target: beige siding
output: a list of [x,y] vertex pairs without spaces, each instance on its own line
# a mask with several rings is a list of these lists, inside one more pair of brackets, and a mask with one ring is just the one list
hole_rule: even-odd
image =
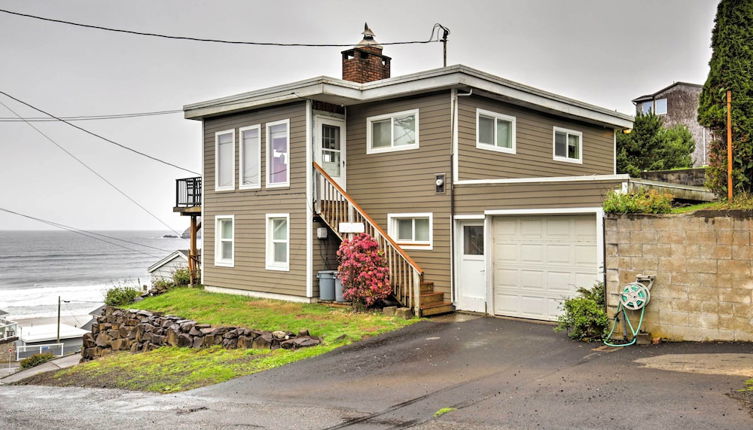
[[[434,187],[435,174],[444,173],[450,178],[451,133],[450,127],[450,91],[437,94],[350,107],[347,113],[347,192],[387,231],[387,213],[433,212],[433,250],[411,250],[407,251],[425,271],[425,280],[435,282],[436,291],[449,292],[450,286],[450,205],[449,192],[437,194]],[[419,109],[419,149],[366,155],[366,117],[407,110]]]
[[[604,128],[561,118],[478,96],[458,97],[458,138],[459,154],[458,163],[460,180],[532,177],[573,176],[601,174],[613,174],[614,131],[610,128]],[[510,154],[476,148],[476,112],[477,108],[516,117],[516,154]],[[583,132],[582,164],[571,163],[553,160],[553,130],[555,126]]]
[[[204,285],[262,292],[300,296],[306,296],[306,159],[306,106],[305,101],[277,107],[208,119],[204,123],[204,199],[203,203],[204,255],[203,281]],[[285,119],[290,119],[290,188],[266,190],[266,123]],[[262,166],[262,190],[238,190],[238,128],[261,124]],[[265,269],[265,216],[269,213],[289,213],[290,252],[289,271],[274,271]],[[236,129],[236,182],[234,191],[215,192],[215,132]],[[214,266],[215,248],[215,215],[235,215],[235,258],[234,267]]]

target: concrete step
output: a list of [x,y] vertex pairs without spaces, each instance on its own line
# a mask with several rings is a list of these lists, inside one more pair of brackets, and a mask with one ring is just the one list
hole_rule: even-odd
[[455,311],[454,305],[451,302],[443,301],[439,302],[421,305],[421,316],[427,316],[438,315],[442,314],[451,313]]

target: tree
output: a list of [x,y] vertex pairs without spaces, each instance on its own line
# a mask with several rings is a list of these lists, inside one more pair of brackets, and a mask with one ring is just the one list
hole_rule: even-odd
[[698,122],[712,131],[712,141],[709,146],[709,168],[707,172],[707,186],[720,195],[725,195],[727,191],[726,176],[727,165],[726,100],[726,90],[732,90],[732,100],[733,182],[735,186],[732,191],[750,193],[752,188],[751,177],[753,173],[753,0],[721,0],[718,6],[711,40],[712,54],[709,65],[710,71],[699,99]]
[[645,114],[639,113],[636,117],[631,134],[617,134],[617,172],[638,176],[643,170],[663,170],[676,168],[691,167],[692,163],[691,155],[695,147],[695,143],[689,130],[683,124],[668,128],[663,127],[662,118],[652,113]]

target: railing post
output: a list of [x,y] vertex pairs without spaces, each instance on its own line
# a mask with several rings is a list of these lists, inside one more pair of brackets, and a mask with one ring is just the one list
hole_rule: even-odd
[[418,317],[420,317],[420,289],[421,277],[419,273],[414,269],[412,269],[413,281],[413,289],[414,305],[415,303],[414,310],[414,314]]

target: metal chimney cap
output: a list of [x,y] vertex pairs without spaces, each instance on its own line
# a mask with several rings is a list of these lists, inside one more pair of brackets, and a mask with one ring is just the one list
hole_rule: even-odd
[[369,27],[366,22],[364,25],[364,30],[361,34],[363,35],[363,39],[358,43],[358,46],[370,46],[378,48],[382,48],[375,39],[375,35],[373,31]]

